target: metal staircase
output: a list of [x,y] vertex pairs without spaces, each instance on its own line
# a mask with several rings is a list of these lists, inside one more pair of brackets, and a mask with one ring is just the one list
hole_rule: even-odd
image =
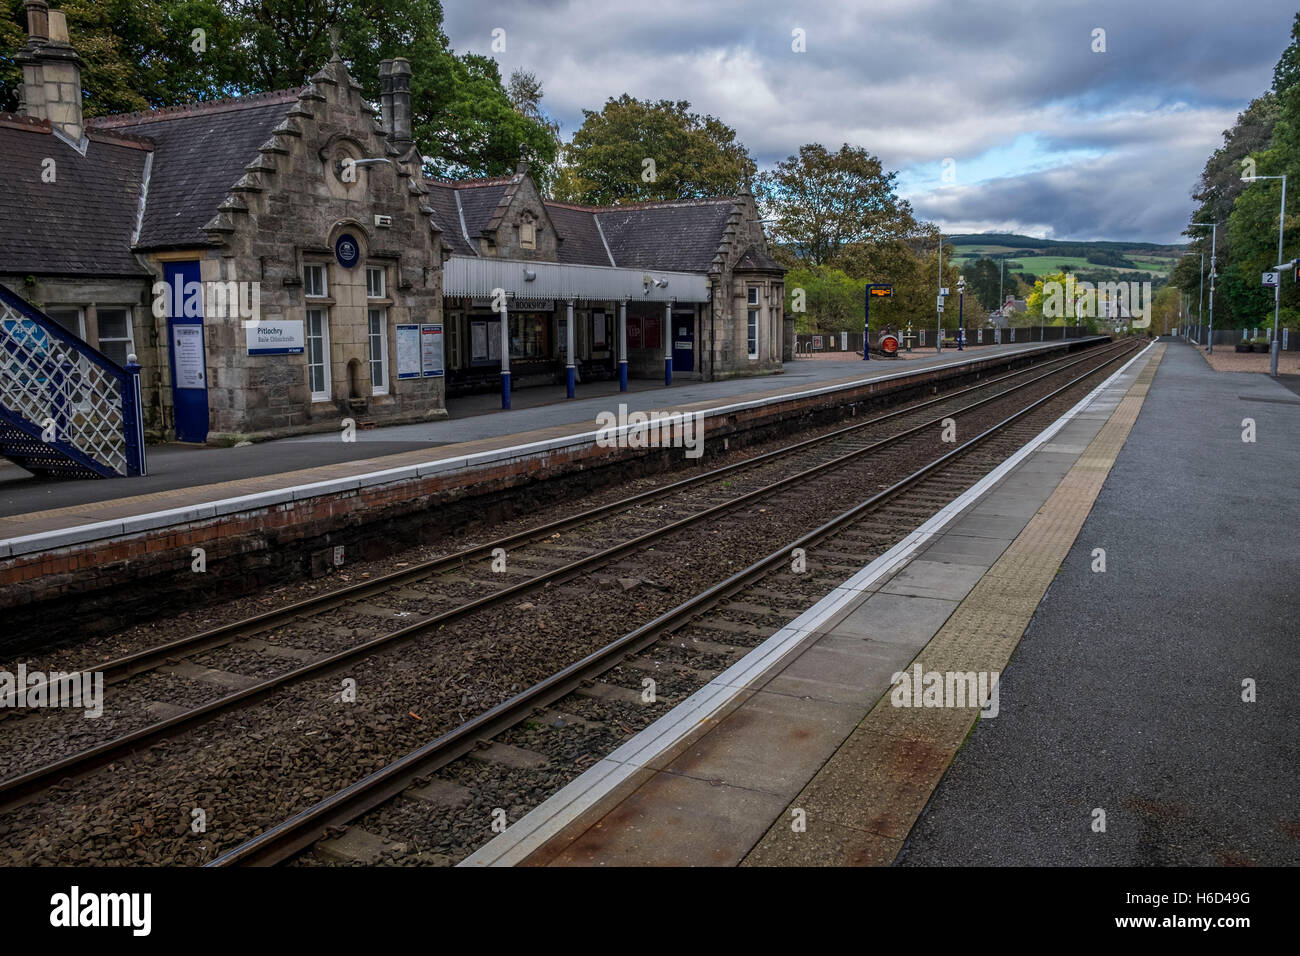
[[145,475],[145,453],[139,384],[139,365],[133,362],[124,370],[4,286],[0,284],[0,454],[41,477],[82,478]]

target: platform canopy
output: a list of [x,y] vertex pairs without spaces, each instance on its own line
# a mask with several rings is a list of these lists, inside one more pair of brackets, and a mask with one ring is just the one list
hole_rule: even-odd
[[473,258],[453,256],[443,266],[443,296],[491,298],[497,289],[502,289],[512,299],[546,300],[607,301],[703,302],[709,301],[708,277],[704,274],[493,258]]

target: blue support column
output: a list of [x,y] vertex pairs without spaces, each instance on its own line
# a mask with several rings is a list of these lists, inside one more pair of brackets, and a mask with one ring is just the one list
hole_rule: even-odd
[[141,369],[134,354],[128,356],[128,362],[126,366],[128,377],[123,386],[123,425],[126,450],[127,472],[128,476],[143,476],[147,474],[142,407],[139,376]]
[[663,323],[665,351],[665,386],[672,386],[672,359],[673,337],[671,306],[671,302],[666,303]]
[[576,359],[575,350],[574,305],[573,300],[569,300],[567,304],[566,343],[566,397],[570,399],[574,398],[576,393],[575,384],[575,365]]
[[509,360],[510,356],[510,346],[507,308],[503,302],[500,313],[502,396],[502,409],[508,411],[511,407],[511,390]]
[[620,391],[625,393],[628,389],[628,367],[626,333],[627,301],[620,302],[618,325],[618,356]]

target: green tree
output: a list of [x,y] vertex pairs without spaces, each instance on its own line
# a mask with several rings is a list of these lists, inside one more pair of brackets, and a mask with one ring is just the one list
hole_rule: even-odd
[[738,194],[757,168],[733,129],[714,117],[691,112],[689,101],[641,101],[626,94],[608,100],[600,111],[583,110],[584,122],[565,149],[555,188],[556,199],[604,206],[622,202],[682,200]]
[[830,152],[819,143],[802,145],[797,156],[790,156],[758,179],[758,196],[766,216],[776,220],[772,232],[777,239],[791,245],[802,259],[814,265],[833,264],[849,244],[882,241],[911,236],[918,228],[909,204],[893,192],[897,173],[885,173],[878,158],[861,148],[845,144],[836,152]]
[[1001,307],[1000,288],[1014,290],[1014,284],[1008,284],[1005,277],[1000,274],[999,263],[988,257],[981,257],[967,264],[964,271],[968,287],[985,310],[992,311]]
[[[514,109],[493,59],[471,54],[456,56],[442,30],[442,6],[437,0],[64,0],[60,7],[65,12],[73,45],[84,61],[85,113],[90,116],[301,86],[331,58],[331,28],[340,35],[340,53],[372,103],[379,100],[378,64],[381,59],[405,55],[412,63],[412,122],[414,139],[433,174],[451,176],[504,174],[515,166],[523,149],[542,167],[554,161],[557,141],[543,121]],[[13,56],[26,43],[26,20],[21,0],[0,0],[5,14],[0,20],[0,109],[17,109],[22,74]],[[203,30],[200,47],[193,30]]]
[[839,269],[799,264],[785,275],[786,312],[796,315],[798,332],[819,334],[843,331],[861,331],[864,299],[866,281],[852,278]]

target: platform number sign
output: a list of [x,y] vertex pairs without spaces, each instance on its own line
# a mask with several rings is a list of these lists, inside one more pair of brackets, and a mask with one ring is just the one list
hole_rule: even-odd
[[1262,275],[1262,286],[1267,287],[1275,287],[1279,285],[1280,273],[1276,272],[1264,272]]

